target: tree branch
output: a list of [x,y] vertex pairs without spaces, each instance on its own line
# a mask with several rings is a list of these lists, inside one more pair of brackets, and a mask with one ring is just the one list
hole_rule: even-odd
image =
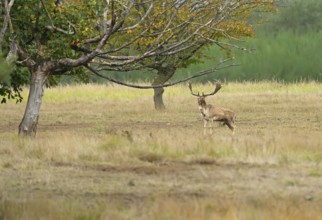
[[88,65],[84,65],[84,67],[88,69],[90,71],[95,75],[102,78],[114,83],[125,86],[133,88],[143,89],[147,89],[160,88],[173,86],[190,80],[194,78],[200,77],[208,74],[216,72],[220,70],[235,66],[239,66],[236,64],[232,64],[220,67],[223,64],[227,62],[233,60],[231,59],[227,59],[218,63],[218,64],[211,68],[207,70],[201,71],[189,77],[170,83],[161,85],[145,86],[136,85],[123,82],[117,80],[110,77],[106,76],[103,75],[93,68]]
[[150,4],[150,5],[147,11],[146,12],[139,21],[135,24],[129,27],[123,28],[119,30],[121,31],[126,31],[135,29],[137,27],[145,20],[152,10],[152,9],[154,5],[152,0]]
[[[10,16],[10,12],[12,5],[13,7],[14,1],[15,0],[10,0],[9,4],[8,1],[9,0],[5,0],[4,8],[5,12],[4,16],[3,17],[2,27],[0,33],[0,52],[2,52],[2,45],[4,37],[5,34],[7,29],[8,25],[10,26],[10,33],[13,34],[13,29]],[[2,2],[1,5],[2,7]]]
[[105,46],[107,41],[110,37],[111,36],[121,28],[125,20],[128,16],[130,11],[133,6],[134,3],[132,2],[127,10],[124,14],[122,19],[121,20],[117,25],[115,21],[116,17],[114,13],[114,2],[113,0],[111,4],[112,10],[111,8],[112,14],[112,18],[111,25],[109,29],[103,36],[94,50],[90,53],[82,56],[76,59],[64,58],[66,59],[61,59],[55,62],[53,62],[52,68],[73,67],[75,67],[87,64],[89,62],[97,56],[102,53],[102,50],[104,46]]
[[8,2],[9,1],[5,0],[6,15],[9,27],[10,33],[11,34],[15,33],[14,32],[14,31],[11,20],[10,13],[11,7],[13,6],[14,2],[14,0],[10,0],[9,5]]
[[[45,11],[47,16],[50,21],[51,25],[47,25],[46,28],[47,29],[53,31],[54,31],[68,35],[72,35],[76,34],[76,29],[74,25],[70,22],[68,20],[69,28],[70,29],[72,29],[72,31],[69,30],[67,31],[61,28],[59,28],[55,26],[53,21],[43,1],[44,0],[40,0],[42,6]],[[60,2],[57,2],[57,6],[59,3]]]
[[74,25],[69,22],[68,21],[69,27],[73,30],[69,30],[67,31],[61,28],[59,28],[53,25],[48,25],[47,24],[46,29],[53,31],[54,31],[67,35],[75,35],[76,33],[76,29]]

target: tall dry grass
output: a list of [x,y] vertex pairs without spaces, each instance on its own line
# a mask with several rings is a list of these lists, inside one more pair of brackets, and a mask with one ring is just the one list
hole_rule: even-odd
[[[267,83],[232,83],[223,86],[223,90],[215,96],[209,97],[207,101],[216,105],[228,107],[234,110],[237,115],[237,134],[232,137],[226,127],[215,125],[214,135],[210,137],[202,136],[202,123],[197,107],[195,98],[190,95],[186,86],[178,86],[167,90],[164,98],[168,110],[164,112],[153,111],[152,91],[146,90],[136,90],[118,86],[90,85],[68,86],[52,88],[46,90],[40,116],[37,139],[19,139],[15,133],[22,115],[25,103],[2,105],[1,110],[0,135],[2,148],[11,154],[20,157],[16,152],[27,155],[21,155],[46,160],[81,160],[106,161],[118,163],[122,161],[135,160],[143,154],[154,154],[158,157],[165,159],[178,159],[185,160],[197,157],[212,157],[216,159],[225,159],[249,162],[256,161],[260,163],[278,163],[286,160],[297,162],[322,161],[321,148],[321,130],[322,85],[317,83],[299,84]],[[195,90],[208,91],[213,90],[213,85],[195,85]]]

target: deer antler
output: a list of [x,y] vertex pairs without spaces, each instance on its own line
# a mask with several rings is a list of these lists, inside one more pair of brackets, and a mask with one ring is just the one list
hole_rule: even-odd
[[[209,96],[216,94],[221,88],[221,84],[220,83],[216,83],[216,87],[214,91],[212,93],[206,94],[202,93],[203,98],[204,97]],[[191,92],[191,93],[193,96],[197,96],[200,97],[199,92],[197,93],[199,94],[193,93],[192,88],[192,86],[190,82],[189,84],[189,88]]]
[[189,88],[191,92],[192,95],[195,96],[200,97],[199,92],[198,93],[198,94],[193,93],[192,89],[192,85],[189,81]]
[[202,93],[202,94],[204,97],[213,95],[217,93],[221,88],[221,84],[220,83],[216,83],[216,88],[215,89],[212,93],[206,94]]

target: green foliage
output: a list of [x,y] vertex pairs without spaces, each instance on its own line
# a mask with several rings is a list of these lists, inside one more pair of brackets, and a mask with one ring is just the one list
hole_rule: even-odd
[[[240,66],[227,69],[202,78],[202,81],[213,81],[213,78],[232,81],[244,81],[273,80],[289,82],[308,80],[322,81],[322,64],[320,60],[322,52],[316,49],[322,47],[322,33],[316,34],[312,32],[302,35],[295,35],[290,32],[284,32],[280,33],[275,37],[271,35],[261,36],[256,39],[249,40],[245,45],[245,47],[256,49],[252,52],[246,53],[243,51],[235,51],[236,61]],[[202,65],[190,67],[189,71],[194,71],[208,67],[209,67],[214,63],[211,61],[207,61]],[[212,48],[208,53],[217,54],[216,48]]]
[[[15,32],[15,38],[19,42],[19,46],[23,49],[27,56],[39,64],[44,62],[67,57],[72,59],[78,57],[79,53],[74,51],[71,47],[71,45],[80,43],[82,39],[91,37],[98,36],[97,18],[103,7],[100,1],[93,0],[89,1],[83,1],[67,0],[62,4],[57,5],[55,0],[44,1],[44,6],[37,0],[15,1],[10,12],[13,28]],[[20,94],[23,85],[29,82],[29,72],[21,66],[11,67],[2,59],[0,62],[0,91],[1,103],[6,103],[7,100],[14,99],[19,102],[23,99]],[[83,69],[75,67],[67,74],[74,77],[74,81],[89,82],[89,75]],[[47,82],[47,86],[57,85],[61,81],[60,76],[55,75],[50,75]],[[10,34],[6,33],[4,37],[4,41],[2,46],[3,52],[9,52],[9,40]],[[70,33],[75,32],[74,34],[68,34],[57,31],[53,31],[51,27],[55,27]],[[21,61],[19,65],[25,65]]]
[[318,0],[294,0],[283,3],[279,9],[278,16],[273,16],[271,20],[271,24],[268,24],[266,27],[267,32],[279,33],[285,31],[290,31],[294,34],[306,34],[307,32],[314,31],[318,32],[322,27],[322,1]]
[[7,62],[6,62],[2,56],[0,56],[0,83],[10,83],[10,67]]
[[1,99],[0,103],[2,104],[7,102],[8,100],[13,99],[11,100],[16,100],[16,102],[21,102],[22,100],[21,92],[22,90],[21,85],[22,85],[28,82],[28,72],[26,68],[16,68],[14,69],[10,66],[8,64],[2,57],[0,60],[0,95]]
[[295,0],[284,3],[280,8],[280,12],[269,18],[269,23],[262,25],[258,30],[258,38],[247,42],[246,47],[255,49],[254,53],[246,53],[236,52],[236,57],[237,61],[241,66],[237,68],[229,70],[225,73],[218,74],[219,78],[224,78],[230,80],[280,80],[288,82],[292,82],[308,80],[322,81],[322,64],[320,60],[322,52],[316,48],[321,48],[322,43],[322,2],[318,0],[313,0],[309,1],[303,0]]
[[[71,49],[71,44],[75,44],[80,43],[82,39],[89,37],[98,35],[96,20],[97,22],[97,16],[102,9],[102,4],[98,1],[93,0],[89,1],[68,1],[64,4],[55,5],[55,0],[46,1],[45,8],[40,7],[39,1],[33,0],[27,0],[23,1],[17,1],[13,6],[11,14],[13,18],[13,24],[18,39],[20,39],[20,44],[33,59],[37,59],[39,56],[39,50],[34,39],[39,38],[42,45],[41,51],[42,59],[48,59],[63,58],[67,57],[74,58],[78,55],[75,51]],[[73,32],[72,25],[76,30],[76,34],[65,34],[56,31],[52,31],[47,28],[49,26],[55,26],[70,32]]]

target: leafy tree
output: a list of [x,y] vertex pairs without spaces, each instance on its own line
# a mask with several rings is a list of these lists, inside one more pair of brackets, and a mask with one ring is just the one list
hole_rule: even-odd
[[[239,25],[239,21],[229,19],[237,15],[242,16],[244,11],[249,14],[248,8],[254,8],[262,6],[269,6],[274,2],[270,0],[232,0],[228,1],[216,0],[206,1],[207,7],[198,8],[195,1],[182,0],[178,1],[168,0],[164,1],[148,0],[61,0],[0,0],[3,17],[1,21],[0,42],[0,49],[8,64],[18,67],[27,67],[30,73],[30,87],[28,99],[24,116],[19,126],[19,134],[32,136],[36,134],[40,108],[46,83],[49,77],[68,73],[75,76],[84,76],[86,68],[98,75],[96,68],[101,65],[112,69],[137,69],[146,65],[145,60],[157,61],[156,57],[171,57],[196,47],[200,41],[219,43],[211,36],[225,36],[232,39],[231,31],[235,29],[243,29],[248,27]],[[141,45],[142,50],[137,49]]]

